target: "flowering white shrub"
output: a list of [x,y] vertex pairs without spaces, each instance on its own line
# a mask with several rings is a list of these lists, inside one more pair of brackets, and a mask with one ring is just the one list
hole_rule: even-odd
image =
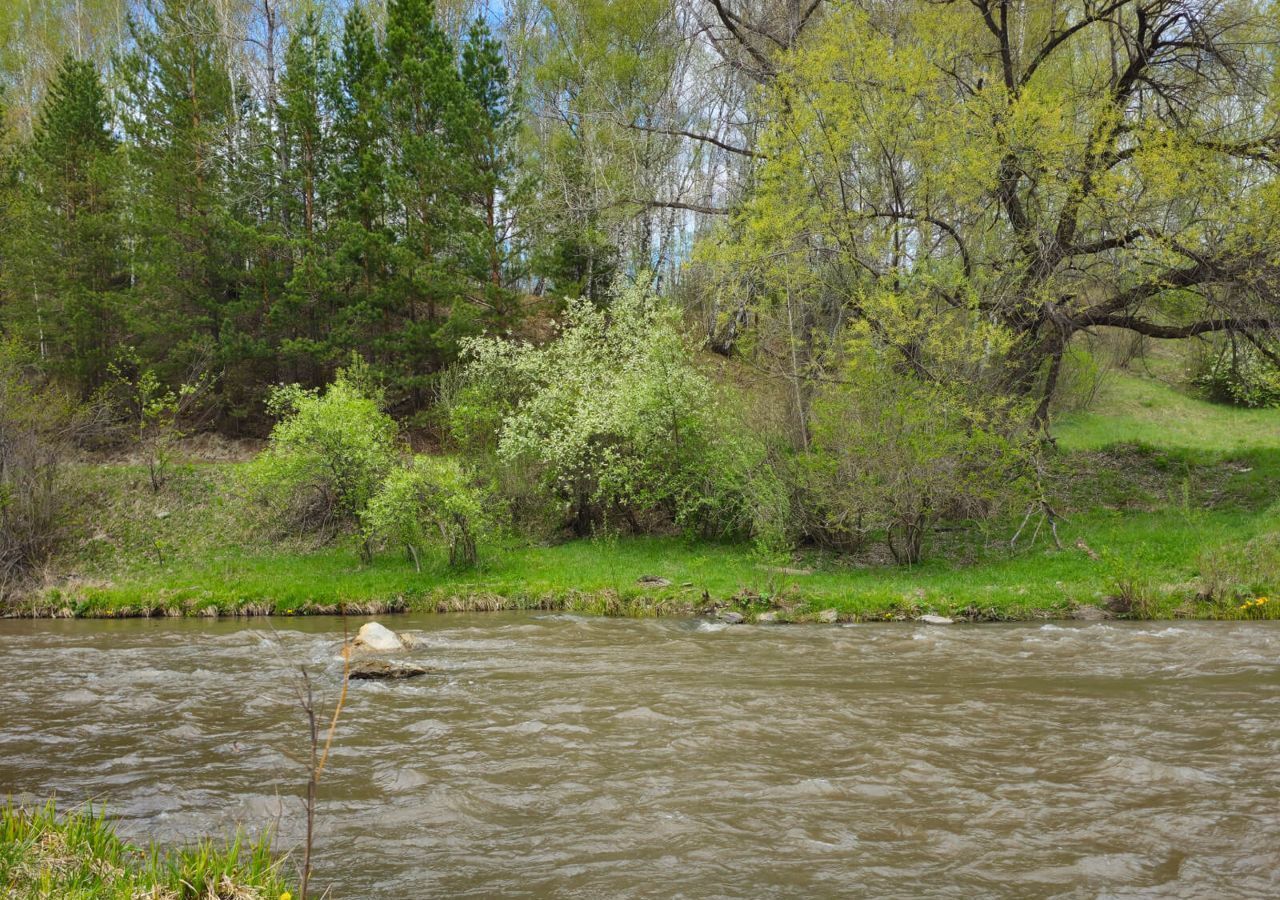
[[536,468],[544,488],[567,506],[574,527],[582,534],[612,514],[630,518],[658,511],[685,527],[713,534],[751,530],[751,470],[759,454],[749,438],[727,425],[716,386],[695,367],[696,350],[683,335],[677,311],[637,285],[616,291],[608,305],[599,308],[586,299],[571,302],[555,339],[542,347],[490,337],[472,339],[464,344],[464,384],[450,410],[451,425],[465,446],[482,445],[489,433],[497,437],[490,445],[503,465]]

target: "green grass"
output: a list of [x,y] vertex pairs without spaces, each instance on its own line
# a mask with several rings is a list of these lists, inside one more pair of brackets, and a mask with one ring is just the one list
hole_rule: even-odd
[[102,813],[85,808],[58,815],[53,802],[35,808],[0,807],[0,892],[3,896],[55,900],[129,900],[146,896],[155,900],[196,900],[207,897],[234,898],[238,900],[276,900],[292,893],[266,840],[246,844],[239,835],[223,846],[206,840],[189,849],[166,851],[155,848],[138,848],[122,840]]
[[[82,587],[71,604],[76,615],[129,614],[145,610],[294,613],[398,609],[563,608],[592,612],[637,614],[692,611],[710,600],[759,611],[778,606],[800,619],[832,607],[848,618],[876,618],[932,612],[996,619],[1014,619],[1068,613],[1075,605],[1099,603],[1129,585],[1150,595],[1157,611],[1171,615],[1202,591],[1203,556],[1212,550],[1246,545],[1261,534],[1280,534],[1280,521],[1234,511],[1134,511],[1102,509],[1073,518],[1059,528],[1066,550],[1053,549],[1042,533],[1035,549],[1015,551],[994,541],[946,548],[966,560],[939,553],[915,568],[858,564],[826,555],[802,554],[782,567],[765,565],[741,545],[689,544],[676,538],[635,538],[604,545],[580,541],[542,548],[515,548],[474,572],[427,571],[419,575],[403,560],[383,557],[368,567],[359,565],[353,548],[336,548],[305,555],[229,555],[214,559],[196,559],[109,584]],[[1240,579],[1232,571],[1230,598],[1264,592],[1275,581],[1264,575]],[[1202,604],[1182,611],[1192,615],[1225,615],[1231,608]],[[667,578],[672,585],[648,589],[637,583],[643,575]],[[1081,539],[1099,558],[1074,545]]]
[[1155,447],[1200,450],[1229,454],[1247,450],[1280,448],[1280,409],[1248,410],[1205,402],[1161,381],[1123,372],[1110,374],[1092,410],[1065,416],[1055,429],[1060,446],[1068,450],[1098,449],[1121,442],[1143,442]]
[[[83,479],[100,498],[78,544],[56,562],[58,578],[25,601],[21,610],[33,614],[92,615],[365,612],[419,609],[555,608],[628,615],[688,612],[715,606],[736,606],[750,615],[772,608],[784,619],[804,620],[835,608],[843,619],[901,618],[929,612],[985,619],[1017,619],[1065,615],[1082,606],[1103,605],[1133,616],[1268,617],[1280,613],[1280,600],[1240,610],[1245,600],[1280,592],[1280,410],[1251,411],[1211,405],[1154,379],[1116,374],[1093,411],[1068,416],[1055,427],[1061,451],[1053,461],[1051,488],[1062,522],[1060,550],[1044,528],[1009,547],[1017,520],[947,530],[932,537],[926,563],[909,569],[890,565],[879,543],[852,557],[802,551],[786,559],[761,560],[748,546],[645,537],[489,548],[481,568],[451,573],[439,559],[420,574],[396,553],[362,566],[352,540],[320,547],[303,538],[263,540],[263,526],[236,492],[238,463],[203,464],[180,471],[160,495],[152,495],[140,467],[86,466]],[[652,588],[637,582],[643,575],[664,578],[671,584]]]

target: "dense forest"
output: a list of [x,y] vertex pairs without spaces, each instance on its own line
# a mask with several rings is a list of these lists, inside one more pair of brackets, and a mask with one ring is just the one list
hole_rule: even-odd
[[[4,136],[0,148],[0,315],[8,421],[57,418],[35,428],[76,444],[119,427],[151,445],[153,487],[162,483],[163,429],[272,437],[263,467],[284,483],[327,481],[323,501],[280,500],[294,519],[416,535],[407,507],[429,506],[455,557],[474,559],[473,535],[456,525],[498,496],[511,521],[589,534],[606,524],[636,531],[675,525],[697,534],[848,548],[881,534],[898,562],[918,562],[933,522],[1031,511],[1055,520],[1044,482],[1056,411],[1089,381],[1099,344],[1121,354],[1145,341],[1194,342],[1198,384],[1216,399],[1252,407],[1280,402],[1280,70],[1280,10],[1261,0],[158,0],[18,0],[0,12]],[[336,454],[326,416],[371,438],[354,482],[290,460],[289,452]],[[402,433],[450,460],[394,462]],[[12,438],[0,473],[19,471]]]

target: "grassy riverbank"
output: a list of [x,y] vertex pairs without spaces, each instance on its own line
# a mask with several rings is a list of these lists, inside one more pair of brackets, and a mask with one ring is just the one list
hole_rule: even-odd
[[[1133,617],[1280,617],[1280,410],[1250,411],[1208,404],[1151,377],[1113,376],[1092,411],[1065,417],[1057,429],[1060,452],[1053,458],[1052,499],[1065,520],[1059,527],[1062,549],[1032,520],[1015,548],[1008,543],[1018,521],[989,522],[981,528],[945,526],[931,538],[927,562],[913,568],[893,567],[879,542],[852,556],[805,551],[783,559],[763,559],[744,545],[695,543],[677,537],[609,538],[536,546],[514,541],[490,551],[478,569],[458,572],[430,563],[419,573],[399,555],[383,555],[367,566],[360,564],[353,540],[321,547],[293,537],[264,542],[260,525],[236,490],[240,462],[201,462],[182,467],[159,495],[151,492],[144,469],[126,464],[84,466],[82,477],[102,503],[82,525],[82,537],[49,567],[44,584],[10,610],[19,614],[76,616],[286,614],[436,609],[556,608],[610,614],[686,613],[713,606],[733,606],[750,616],[772,609],[781,620],[829,617],[858,620],[909,617],[926,612],[980,619],[1017,619],[1079,615],[1090,606]],[[1276,601],[1241,606],[1275,592]]]
[[5,897],[68,900],[133,900],[144,897],[158,900],[205,897],[269,900],[293,896],[292,888],[284,878],[267,842],[245,843],[238,837],[224,846],[207,841],[187,850],[164,851],[157,848],[139,848],[122,840],[105,817],[87,808],[57,815],[53,803],[33,808],[0,807],[0,891]]

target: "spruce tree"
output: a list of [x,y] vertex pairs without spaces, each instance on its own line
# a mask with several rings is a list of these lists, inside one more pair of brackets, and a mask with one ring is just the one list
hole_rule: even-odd
[[459,275],[466,248],[465,170],[461,152],[461,134],[467,123],[466,98],[450,40],[436,21],[431,0],[391,0],[388,9],[386,49],[391,146],[395,148],[389,190],[403,229],[396,249],[397,277],[388,296],[386,327],[376,346],[376,354],[401,401],[416,409],[424,404],[431,375],[453,356],[458,336],[475,329],[473,310],[460,300],[464,288]]
[[24,238],[28,243],[30,286],[22,319],[27,338],[37,345],[50,370],[63,375],[86,394],[103,384],[115,346],[121,337],[121,234],[113,190],[118,173],[106,95],[94,64],[67,56],[62,62],[40,109],[21,184],[26,193]]
[[124,120],[130,145],[135,256],[132,263],[136,287],[135,331],[145,358],[164,362],[165,374],[175,381],[203,360],[232,369],[240,352],[235,322],[247,267],[242,249],[245,234],[232,215],[231,168],[250,163],[235,144],[237,115],[244,111],[228,77],[227,50],[210,0],[147,0],[144,17],[130,22],[135,49],[119,62],[125,97]]
[[522,197],[515,153],[518,117],[507,68],[500,45],[481,18],[472,24],[461,54],[460,72],[466,95],[466,124],[462,134],[469,202],[474,223],[474,241],[468,263],[471,276],[480,283],[493,326],[509,326],[518,308],[509,284],[519,273],[512,270],[514,261],[519,259],[515,214]]

